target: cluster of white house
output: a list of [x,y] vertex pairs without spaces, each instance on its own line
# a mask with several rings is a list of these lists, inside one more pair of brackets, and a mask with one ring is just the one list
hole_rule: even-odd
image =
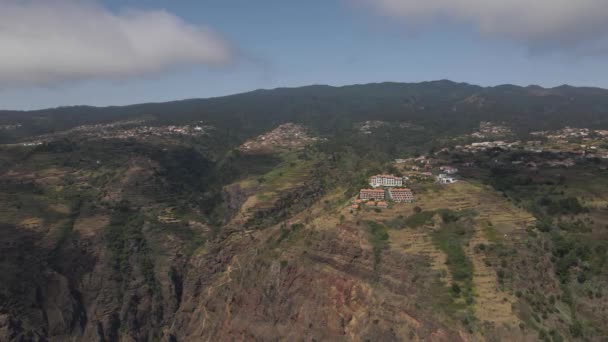
[[[391,175],[381,174],[370,177],[369,185],[373,188],[367,189],[361,189],[357,202],[353,203],[353,208],[358,208],[361,201],[378,204],[376,206],[386,206],[384,200],[388,199],[394,202],[405,202],[410,203],[415,201],[414,195],[411,189],[407,188],[402,188],[404,182],[410,179],[407,177],[399,177]],[[458,180],[450,176],[458,172],[457,168],[450,166],[443,166],[439,168],[442,172],[436,177],[436,181],[441,184],[449,184],[456,183]],[[381,187],[386,189],[379,189]]]
[[[381,201],[386,198],[396,202],[414,202],[414,197],[413,192],[407,188],[400,188],[408,178],[406,177],[398,177],[391,175],[380,174],[371,177],[369,183],[372,187],[372,189],[360,189],[360,200],[366,200]],[[380,187],[385,187],[389,190],[377,189]]]
[[437,179],[437,182],[441,184],[450,184],[458,182],[456,181],[458,180],[445,174],[439,174],[436,179]]
[[458,182],[456,178],[449,176],[458,173],[458,169],[454,167],[450,166],[442,166],[438,169],[443,172],[439,174],[436,179],[438,183],[443,184],[450,184]]

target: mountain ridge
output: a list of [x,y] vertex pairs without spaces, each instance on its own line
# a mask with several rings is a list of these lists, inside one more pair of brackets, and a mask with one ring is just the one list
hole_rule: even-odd
[[548,87],[532,84],[526,86],[507,83],[490,86],[483,86],[465,82],[459,82],[446,79],[440,79],[431,81],[411,82],[385,81],[377,82],[347,84],[345,85],[314,84],[299,86],[290,86],[270,88],[260,88],[248,91],[223,95],[207,97],[196,97],[157,102],[145,102],[120,105],[112,105],[102,106],[82,104],[78,105],[68,105],[28,110],[16,109],[0,109],[0,115],[12,112],[31,113],[78,108],[93,109],[110,109],[146,105],[170,104],[194,101],[201,101],[227,98],[244,95],[264,93],[279,91],[289,91],[310,89],[314,88],[319,89],[346,89],[358,87],[367,87],[384,85],[399,86],[438,85],[467,86],[476,87],[482,90],[500,89],[505,87],[519,89],[523,90],[527,89],[550,90],[581,90],[601,92],[608,96],[608,88],[588,86],[576,86],[568,84],[563,84],[552,87]]
[[480,121],[506,122],[514,125],[514,129],[523,131],[552,129],[568,125],[578,125],[583,121],[592,128],[608,129],[608,90],[597,88],[579,88],[573,87],[535,88],[506,85],[486,87],[445,80],[416,83],[404,83],[388,82],[341,86],[315,85],[292,88],[277,88],[269,90],[256,90],[243,93],[204,99],[188,99],[175,101],[104,107],[82,106],[63,107],[31,111],[0,111],[0,126],[4,125],[12,129],[0,129],[0,142],[8,143],[21,141],[40,135],[63,131],[82,125],[104,124],[114,121],[146,118],[148,125],[181,125],[201,121],[216,127],[227,134],[237,131],[245,138],[258,134],[284,123],[293,122],[303,124],[320,133],[332,135],[353,128],[355,123],[364,121],[415,122],[424,126],[433,126],[439,131],[462,133],[476,127]]

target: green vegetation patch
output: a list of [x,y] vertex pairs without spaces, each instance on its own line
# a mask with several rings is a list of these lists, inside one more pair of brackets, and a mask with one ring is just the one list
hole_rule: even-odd
[[388,228],[384,225],[376,222],[370,221],[365,221],[369,228],[368,232],[369,234],[369,241],[373,248],[373,258],[374,256],[373,265],[374,271],[378,272],[381,259],[381,252],[389,247],[389,239]]
[[545,208],[547,215],[553,216],[558,215],[576,215],[589,212],[589,209],[583,206],[577,198],[573,196],[555,199],[547,196],[542,196],[538,201],[539,205]]
[[300,184],[305,180],[311,169],[313,162],[312,160],[300,160],[297,154],[293,152],[289,153],[286,153],[281,156],[282,162],[277,165],[269,172],[256,178],[261,187],[263,192],[274,193],[277,189],[286,188]]
[[397,229],[397,230],[405,228],[407,226],[406,221],[406,220],[403,216],[399,215],[398,217],[395,217],[389,220],[384,220],[383,223],[387,226],[392,229]]
[[423,226],[432,223],[433,219],[436,214],[440,215],[441,218],[444,223],[452,223],[457,221],[465,217],[471,217],[477,214],[473,211],[469,210],[463,211],[455,211],[448,209],[439,209],[441,210],[425,211],[420,211],[416,210],[414,214],[407,218],[404,222],[405,226],[415,228]]
[[451,289],[452,293],[457,297],[462,295],[467,299],[472,297],[473,285],[472,281],[473,273],[473,267],[472,263],[466,255],[463,246],[470,237],[464,226],[456,222],[444,224],[441,228],[433,233],[432,237],[434,244],[447,255],[447,265],[454,280]]
[[484,234],[484,235],[488,240],[489,241],[495,243],[500,243],[501,239],[500,240],[500,236],[497,231],[492,222],[488,221],[482,224],[482,230]]
[[433,218],[436,213],[435,211],[422,211],[412,215],[405,220],[405,225],[412,228],[415,228],[423,226],[432,222]]
[[152,289],[156,289],[156,282],[154,272],[154,264],[150,254],[150,249],[145,239],[142,231],[144,224],[144,215],[137,210],[131,209],[129,203],[123,201],[114,208],[110,221],[104,236],[107,248],[110,252],[111,264],[115,272],[116,281],[121,281],[132,272],[132,261],[135,261],[139,267],[146,282]]
[[110,252],[112,265],[118,276],[128,271],[129,265],[129,260],[132,250],[129,245],[129,240],[139,244],[143,239],[142,229],[144,221],[142,215],[132,211],[125,205],[114,209],[108,226],[105,233],[106,246]]
[[179,238],[185,244],[185,248],[184,252],[188,255],[191,255],[194,251],[206,244],[208,237],[190,228],[187,224],[179,223],[170,224],[153,221],[150,227],[152,232],[165,236],[169,234]]
[[292,225],[288,227],[287,225],[283,224],[281,227],[279,235],[276,240],[274,244],[275,247],[284,242],[289,242],[294,241],[297,237],[297,233],[301,231],[304,227],[304,225],[300,223],[296,223],[298,224],[292,224]]
[[561,234],[558,232],[551,232],[551,238],[553,246],[552,253],[552,260],[555,266],[555,271],[558,278],[562,283],[567,283],[570,278],[571,270],[576,269],[578,283],[584,283],[591,275],[596,276],[601,275],[607,265],[608,257],[608,248],[600,242],[591,240],[590,238],[577,234]]
[[57,256],[59,251],[71,235],[76,220],[80,214],[80,211],[83,203],[79,200],[75,200],[71,207],[69,216],[65,223],[60,227],[58,234],[57,241],[51,253],[50,258],[53,259]]

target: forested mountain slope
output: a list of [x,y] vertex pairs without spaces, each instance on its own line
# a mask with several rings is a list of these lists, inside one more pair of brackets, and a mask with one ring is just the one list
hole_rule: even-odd
[[341,128],[348,127],[354,122],[366,120],[409,121],[414,120],[424,125],[453,130],[474,127],[480,120],[497,121],[508,121],[524,129],[552,128],[584,122],[595,127],[606,127],[608,123],[605,115],[608,111],[608,91],[597,88],[580,88],[565,86],[547,89],[535,86],[523,87],[508,85],[492,87],[483,87],[443,80],[423,83],[383,83],[337,87],[325,86],[311,86],[296,88],[282,88],[271,90],[259,90],[247,93],[208,99],[195,99],[163,103],[154,103],[102,108],[82,106],[57,108],[26,112],[12,111],[0,111],[0,125],[21,124],[17,130],[0,130],[0,137],[5,141],[17,138],[63,130],[84,124],[91,124],[136,118],[147,118],[159,123],[178,123],[199,120],[233,131],[240,135],[244,132],[260,132],[283,122],[301,122],[323,131],[333,132]]

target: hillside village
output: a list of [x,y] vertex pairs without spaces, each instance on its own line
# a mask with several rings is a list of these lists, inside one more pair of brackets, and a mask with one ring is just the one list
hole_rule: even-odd
[[0,130],[14,130],[19,128],[23,126],[20,124],[7,124],[5,125],[0,125]]
[[30,140],[21,143],[22,146],[34,146],[68,137],[86,139],[116,139],[120,140],[133,139],[144,139],[156,137],[193,137],[209,135],[213,132],[215,128],[200,121],[185,125],[164,125],[160,126],[146,125],[147,120],[127,120],[108,123],[89,125],[81,125],[65,131],[38,136]]
[[[513,133],[507,126],[482,121],[478,130],[469,136],[476,139],[489,138],[493,140],[474,142],[465,145],[457,145],[452,148],[447,147],[428,155],[395,159],[392,166],[399,173],[379,174],[369,177],[369,188],[360,188],[358,197],[351,201],[350,208],[353,213],[367,208],[374,209],[382,209],[397,205],[406,205],[416,202],[415,188],[428,184],[447,185],[456,183],[460,180],[458,167],[449,164],[450,154],[459,156],[458,165],[468,170],[480,164],[479,154],[487,151],[514,152],[521,152],[518,158],[506,161],[501,158],[491,159],[487,161],[489,167],[507,167],[534,170],[541,168],[570,168],[585,160],[608,159],[608,130],[592,130],[585,128],[575,128],[567,127],[554,131],[542,131],[529,133],[535,140],[499,140],[511,137]],[[384,122],[365,122],[364,131],[370,133],[372,128],[383,126]],[[606,166],[599,165],[600,169]]]
[[239,147],[239,151],[252,153],[257,152],[270,152],[277,149],[286,149],[299,148],[319,141],[322,139],[310,135],[305,127],[301,125],[292,123],[286,123],[279,126],[272,130],[253,139],[248,140]]
[[[477,153],[497,149],[505,151],[522,151],[536,153],[545,153],[560,154],[565,158],[570,158],[566,165],[571,163],[576,159],[608,159],[608,130],[594,130],[586,128],[577,128],[567,127],[553,131],[538,131],[530,132],[530,139],[525,140],[507,139],[511,132],[507,128],[487,122],[480,124],[480,131],[472,133],[469,137],[478,140],[464,144],[457,144],[452,147],[453,151],[464,153]],[[559,160],[552,164],[560,165]],[[491,140],[482,140],[491,136]]]
[[359,122],[353,125],[361,134],[368,135],[375,133],[374,132],[378,129],[385,127],[397,127],[401,129],[405,129],[415,131],[419,131],[424,130],[424,127],[421,125],[408,122],[390,122],[375,120],[370,121]]
[[510,128],[503,124],[498,124],[491,122],[485,121],[481,121],[478,129],[475,133],[474,131],[470,136],[474,138],[481,138],[502,137],[512,135],[513,133]]

